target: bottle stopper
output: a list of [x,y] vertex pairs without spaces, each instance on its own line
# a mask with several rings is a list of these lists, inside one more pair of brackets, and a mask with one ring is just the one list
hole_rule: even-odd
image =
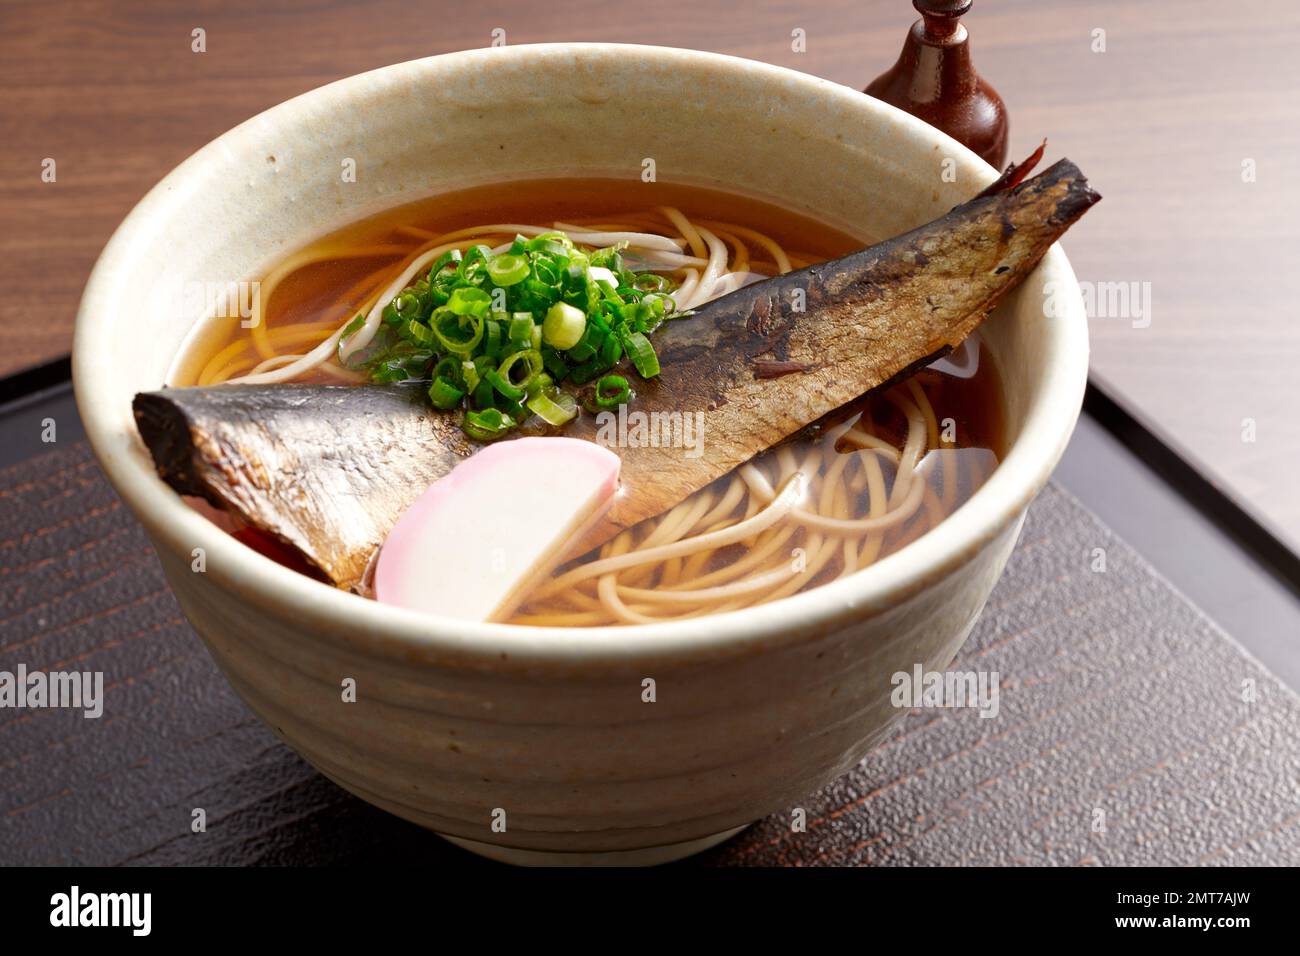
[[972,7],[972,0],[911,0],[921,17],[911,26],[897,63],[867,86],[865,92],[918,117],[961,142],[999,170],[1006,161],[1009,125],[1005,104],[996,91],[976,73],[971,60],[969,34],[961,19]]

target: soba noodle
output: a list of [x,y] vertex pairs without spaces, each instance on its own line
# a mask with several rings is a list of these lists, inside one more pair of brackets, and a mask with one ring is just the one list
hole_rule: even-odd
[[[941,439],[938,419],[926,391],[914,378],[884,394],[904,435],[896,444],[865,409],[823,429],[815,441],[791,442],[769,451],[660,516],[621,533],[594,553],[571,563],[536,588],[511,622],[555,626],[647,623],[717,613],[775,600],[863,569],[923,533],[957,507],[986,477],[972,460],[959,470],[959,455]],[[678,285],[672,295],[679,310],[689,310],[747,284],[816,261],[790,252],[769,236],[737,223],[690,218],[677,208],[662,207],[633,214],[545,226],[496,222],[440,234],[405,225],[398,231],[421,241],[416,249],[381,242],[359,247],[319,247],[288,259],[262,280],[250,334],[217,351],[199,371],[197,384],[286,382],[310,375],[357,382],[362,376],[344,367],[348,356],[367,346],[379,328],[384,306],[445,251],[483,244],[495,250],[507,247],[515,238],[563,229],[574,242],[595,248],[624,243],[629,267],[669,274]],[[382,261],[346,290],[333,308],[317,321],[269,329],[262,310],[281,284],[300,269],[342,258]],[[365,316],[362,326],[346,339],[346,331],[356,315]]]

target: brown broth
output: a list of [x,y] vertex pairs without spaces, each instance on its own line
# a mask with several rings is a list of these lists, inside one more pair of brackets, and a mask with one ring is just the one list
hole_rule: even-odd
[[[308,252],[323,253],[336,248],[387,247],[387,254],[365,259],[335,259],[305,266],[282,281],[264,307],[268,331],[328,320],[332,329],[348,320],[364,300],[392,278],[396,266],[429,238],[404,231],[408,227],[438,235],[480,224],[506,222],[548,226],[555,221],[614,221],[664,205],[676,206],[692,219],[717,219],[758,230],[775,239],[793,256],[812,262],[837,257],[861,247],[864,242],[799,214],[747,196],[677,184],[601,179],[566,179],[508,183],[459,191],[405,205],[338,230],[305,247]],[[935,492],[910,520],[882,535],[877,561],[918,537],[966,500],[987,478],[1003,454],[1005,440],[1001,386],[995,366],[981,343],[975,375],[964,379],[930,367],[912,378],[932,405],[940,428],[951,419],[952,441],[940,441],[944,465],[922,471]],[[198,385],[200,373],[214,355],[252,336],[234,319],[211,320],[189,340],[174,366],[170,384]],[[907,419],[882,393],[873,393],[829,419],[833,421],[860,414],[871,432],[901,447],[907,432]],[[739,545],[715,553],[702,571],[711,571],[744,554]],[[807,451],[821,436],[816,426],[789,440],[790,447]],[[839,576],[831,569],[811,575],[797,590],[805,590]],[[514,619],[521,620],[556,608],[526,604]],[[865,514],[866,493],[860,489],[855,505]],[[334,381],[316,372],[301,381]],[[730,479],[728,475],[710,487],[717,493]],[[808,543],[802,531],[792,544]],[[755,258],[764,256],[751,245]]]
[[[278,329],[331,317],[342,325],[361,301],[340,303],[340,297],[368,276],[395,266],[426,241],[401,230],[407,226],[439,235],[479,224],[506,222],[546,225],[556,222],[642,212],[664,205],[677,206],[693,218],[726,220],[763,231],[781,243],[788,251],[813,261],[834,258],[861,247],[864,242],[794,212],[751,197],[680,184],[618,179],[572,179],[522,181],[478,187],[433,197],[391,209],[321,237],[302,249],[307,252],[367,246],[392,246],[398,251],[366,260],[342,259],[304,267],[287,278],[264,305],[267,329]],[[218,351],[248,335],[237,316],[206,321],[186,343],[169,377],[169,385],[196,385],[200,371]],[[301,381],[333,381],[317,374]]]

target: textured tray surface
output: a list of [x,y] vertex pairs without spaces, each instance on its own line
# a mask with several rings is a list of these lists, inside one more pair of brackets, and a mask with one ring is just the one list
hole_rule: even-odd
[[[792,807],[691,862],[720,865],[1003,864],[1300,864],[1300,702],[1066,493],[1051,486],[1032,507],[1019,546],[954,669],[998,671],[1002,683],[998,718],[982,720],[974,710],[914,712],[896,735],[843,778],[803,801],[807,832],[791,832]],[[0,864],[312,864],[383,862],[487,865],[424,831],[372,808],[329,783],[272,736],[233,694],[174,603],[143,533],[103,479],[86,446],[78,444],[0,472],[0,670],[103,670],[108,705],[102,718],[86,721],[78,710],[0,710]],[[191,812],[206,810],[207,833],[190,832]],[[1095,548],[1105,550],[1106,573],[1092,571]],[[1243,701],[1243,688],[1253,681],[1254,702]]]

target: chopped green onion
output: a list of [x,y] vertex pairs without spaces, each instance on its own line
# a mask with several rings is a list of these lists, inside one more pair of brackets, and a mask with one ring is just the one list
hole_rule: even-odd
[[619,360],[622,356],[623,350],[622,344],[618,337],[614,335],[608,335],[603,342],[600,351],[600,356],[603,363],[608,367],[612,368]]
[[455,314],[462,316],[472,315],[478,317],[484,317],[491,303],[491,298],[488,293],[479,288],[471,286],[458,288],[452,292],[446,306]]
[[608,370],[610,366],[606,365],[598,356],[573,368],[570,373],[570,380],[578,384],[584,384],[598,377]]
[[498,393],[509,400],[516,401],[524,397],[526,393],[525,389],[515,386],[498,369],[489,369],[483,376],[484,381],[489,382]]
[[425,347],[434,346],[435,338],[432,328],[414,319],[407,321],[406,330],[406,336],[418,345]]
[[466,412],[462,428],[470,438],[481,441],[493,441],[502,437],[515,427],[515,422],[510,416],[495,408],[487,408],[482,410]]
[[553,256],[566,257],[573,247],[567,237],[562,233],[556,232],[537,236],[527,243],[528,251]]
[[528,347],[532,345],[533,331],[535,327],[531,313],[522,313],[516,312],[510,320],[509,329],[509,341],[516,347]]
[[[528,400],[527,408],[552,426],[562,425],[573,419],[577,413],[577,405],[567,393],[560,393],[558,401],[552,399],[543,393],[539,393]],[[568,402],[563,404],[564,399]]]
[[435,408],[442,410],[449,410],[456,407],[464,396],[465,392],[455,386],[444,377],[438,376],[429,390],[429,397]]
[[660,293],[649,293],[642,300],[643,303],[652,307],[657,315],[671,314],[676,308],[674,299],[671,295]]
[[645,272],[637,275],[633,281],[633,288],[639,291],[649,293],[661,293],[671,288],[671,282],[667,277],[651,272]]
[[337,354],[339,362],[345,362],[344,355],[344,351],[350,339],[364,326],[366,319],[364,315],[358,313],[348,324],[341,335],[337,344]]
[[459,263],[462,258],[462,254],[459,249],[453,249],[442,254],[434,263],[431,267],[429,272],[429,276],[431,280],[439,274],[445,266],[451,263]]
[[365,315],[359,314],[348,323],[341,336],[341,340],[349,339],[353,335],[365,324]]
[[[433,333],[442,349],[447,352],[458,355],[470,355],[483,338],[484,332],[484,320],[478,317],[467,315],[457,315],[448,306],[436,311],[431,319]],[[466,331],[467,324],[471,329]]]
[[542,356],[546,370],[558,381],[562,381],[568,374],[568,365],[557,350],[543,344],[539,350]]
[[543,372],[531,380],[526,387],[526,391],[529,397],[533,397],[540,392],[552,390],[554,386],[553,380],[549,374]]
[[584,364],[592,358],[596,353],[596,349],[588,343],[580,341],[577,345],[565,352],[567,358],[579,364]]
[[568,303],[556,302],[547,312],[542,325],[542,336],[545,343],[558,350],[565,350],[577,345],[587,327],[587,316],[581,311]]
[[500,323],[492,318],[486,321],[486,333],[485,346],[483,353],[490,358],[495,359],[501,355],[502,332]]
[[459,388],[464,381],[461,363],[451,356],[445,356],[434,365],[431,375],[434,379],[441,377]]
[[[529,349],[515,352],[502,361],[497,371],[507,382],[519,388],[526,388],[528,384],[538,378],[544,371],[544,363],[540,352]],[[522,379],[513,374],[514,368],[522,359],[525,373]]]
[[392,306],[400,318],[410,318],[419,315],[420,305],[419,297],[411,291],[407,290],[401,293],[392,300]]
[[523,281],[529,275],[530,267],[528,260],[525,256],[506,253],[495,256],[489,260],[487,267],[488,275],[497,286],[506,287],[515,285]]
[[517,423],[524,421],[527,417],[527,411],[524,405],[520,402],[508,399],[503,396],[498,395],[494,403],[494,407],[501,411],[508,417]]
[[[465,409],[464,431],[476,440],[496,440],[532,414],[554,425],[576,416],[579,403],[559,385],[597,383],[587,390],[589,407],[608,408],[633,399],[632,389],[617,371],[622,362],[646,379],[659,374],[659,361],[648,336],[666,319],[680,317],[670,293],[677,287],[670,278],[650,271],[636,271],[622,253],[626,242],[599,250],[577,245],[560,230],[528,238],[520,236],[496,254],[485,244],[444,252],[407,286],[382,305],[380,324],[368,344],[343,361],[345,367],[365,370],[373,382],[427,381],[430,404],[440,409]],[[365,327],[365,316],[356,316],[339,337],[339,351]]]
[[606,337],[607,332],[599,326],[594,319],[587,324],[580,341],[566,352],[567,356],[575,361],[582,363],[588,361],[594,356]]
[[640,332],[632,332],[623,337],[623,343],[628,355],[637,371],[643,378],[651,378],[657,376],[661,370],[657,355],[652,345],[646,336]]
[[612,409],[629,402],[632,397],[631,389],[626,379],[620,375],[606,375],[597,382],[594,391],[594,402],[597,407],[604,410]]
[[473,361],[466,360],[461,363],[462,371],[462,377],[468,392],[473,392],[478,385],[480,380],[480,376],[476,366]]

